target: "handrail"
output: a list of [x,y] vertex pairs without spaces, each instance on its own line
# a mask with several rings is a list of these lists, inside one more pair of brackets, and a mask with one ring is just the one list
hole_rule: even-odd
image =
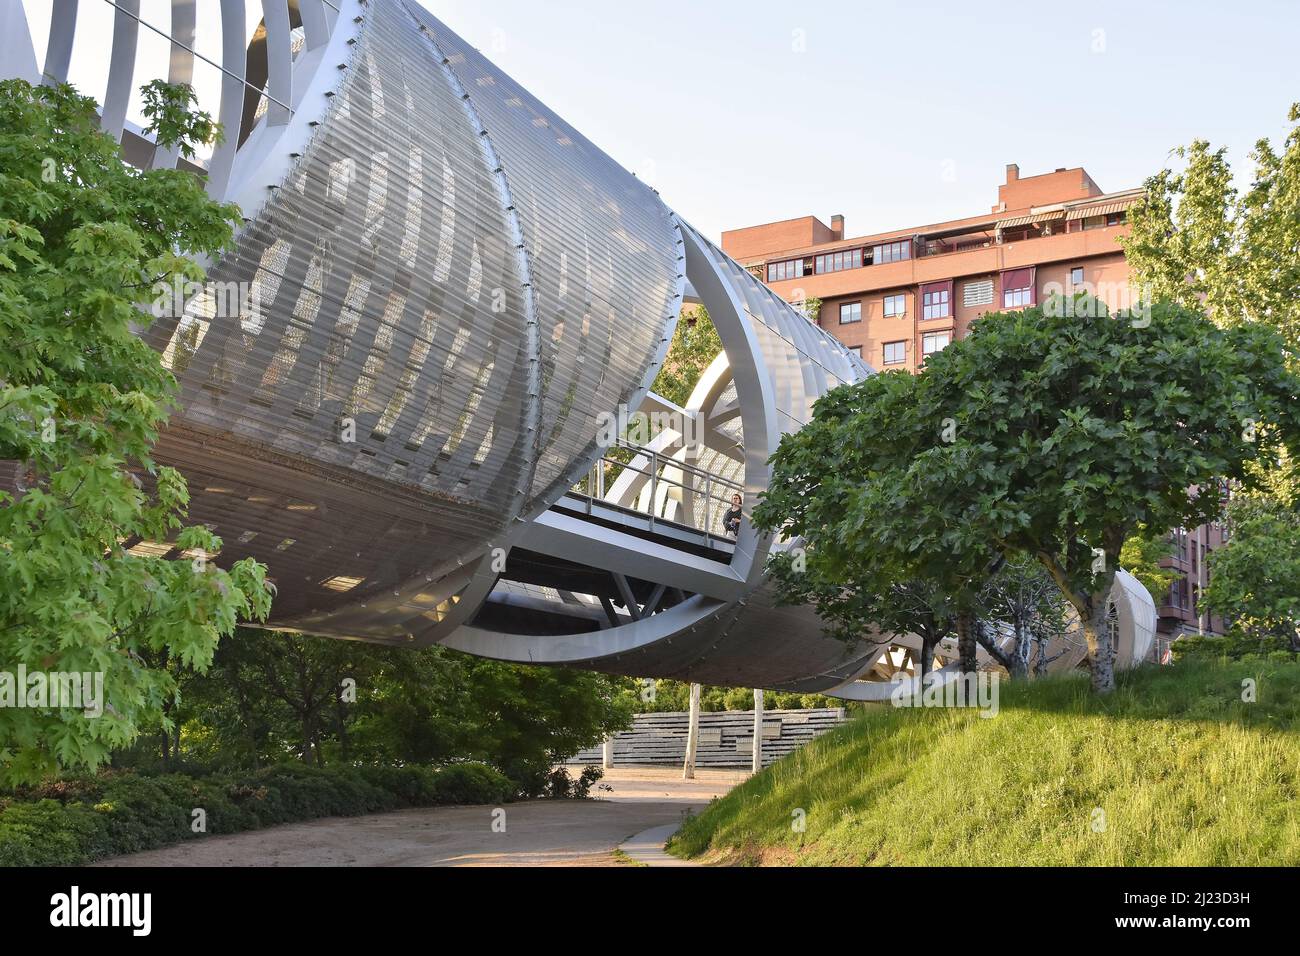
[[[703,498],[702,528],[698,528],[693,506],[688,515],[683,506],[680,518],[673,523],[702,530],[708,542],[713,535],[712,522],[721,509],[714,509],[715,502],[726,505],[732,494],[745,492],[743,484],[715,472],[664,454],[657,450],[620,439],[604,451],[593,463],[587,475],[572,487],[586,496],[586,510],[590,515],[595,504],[606,497],[605,469],[608,464],[648,479],[648,493],[638,492],[637,497],[649,500],[648,508],[632,508],[648,516],[651,531],[659,514],[658,503],[661,485],[680,488],[684,493],[678,504],[684,506],[689,495],[694,499]],[[631,453],[631,461],[625,461],[610,454],[616,449]],[[715,486],[721,486],[722,493],[715,493]],[[669,472],[675,470],[681,477],[675,477]]]

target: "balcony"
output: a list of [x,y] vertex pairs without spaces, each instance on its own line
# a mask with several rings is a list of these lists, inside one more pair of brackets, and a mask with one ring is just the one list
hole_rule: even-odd
[[[790,299],[798,289],[804,295],[825,299],[905,286],[963,276],[990,274],[1009,269],[1122,252],[1116,239],[1127,232],[1127,224],[1121,223],[1113,226],[1044,235],[1011,241],[974,241],[959,237],[927,241],[926,254],[900,261],[866,264],[857,268],[819,274],[811,271],[801,276],[766,283],[779,294]],[[759,276],[766,275],[765,263],[749,265],[760,269]],[[941,243],[930,250],[929,242]]]

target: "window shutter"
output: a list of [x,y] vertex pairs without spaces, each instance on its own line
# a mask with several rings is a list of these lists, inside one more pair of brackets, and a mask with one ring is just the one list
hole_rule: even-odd
[[1030,288],[1033,284],[1033,268],[1028,268],[1003,271],[1001,279],[1001,287],[1003,291]]
[[992,278],[965,282],[963,286],[963,307],[974,307],[992,305],[994,293]]

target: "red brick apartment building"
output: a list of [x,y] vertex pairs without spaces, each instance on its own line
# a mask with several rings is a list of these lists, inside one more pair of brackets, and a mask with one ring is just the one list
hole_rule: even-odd
[[[1106,194],[1082,167],[1021,178],[1017,165],[1010,164],[990,213],[848,238],[842,216],[832,216],[830,226],[811,216],[723,232],[721,248],[790,302],[821,301],[815,320],[876,369],[918,369],[927,356],[964,335],[973,321],[985,313],[1039,304],[1050,292],[1090,291],[1115,310],[1129,305],[1128,267],[1117,239],[1128,231],[1125,212],[1142,196],[1139,188]],[[1168,638],[1200,630],[1220,632],[1222,621],[1198,617],[1196,600],[1203,582],[1205,553],[1223,542],[1222,528],[1214,526],[1173,534],[1174,554],[1167,563],[1180,574],[1159,610],[1161,635]]]

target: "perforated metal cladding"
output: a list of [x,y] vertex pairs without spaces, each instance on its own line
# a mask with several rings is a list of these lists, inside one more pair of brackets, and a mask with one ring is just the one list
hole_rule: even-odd
[[701,235],[694,231],[695,238],[706,247],[751,320],[773,388],[779,428],[782,433],[793,432],[812,419],[812,407],[817,398],[834,387],[859,380],[872,372],[863,362]]
[[651,374],[650,363],[670,332],[681,305],[682,260],[672,216],[659,197],[421,7],[407,3],[412,16],[427,29],[467,93],[501,161],[524,233],[541,340],[541,413],[537,468],[530,489],[529,508],[548,503],[587,470],[596,453],[597,414],[616,410],[620,401],[636,407],[638,389]]
[[[525,322],[519,270],[501,197],[480,140],[422,37],[398,3],[373,3],[324,123],[273,198],[209,275],[216,289],[240,288],[249,294],[235,315],[223,314],[211,298],[195,302],[178,332],[198,345],[178,370],[184,410],[174,417],[165,451],[191,478],[193,517],[216,524],[232,560],[250,554],[268,562],[272,574],[310,583],[283,590],[275,605],[278,619],[372,595],[376,631],[388,633],[405,612],[395,608],[386,620],[380,606],[409,599],[388,592],[398,581],[485,549],[517,509],[519,490],[527,487]],[[273,491],[204,492],[248,475],[251,460]],[[338,594],[319,585],[339,574],[364,580],[355,593]],[[354,441],[347,441],[347,419],[354,421]]]

